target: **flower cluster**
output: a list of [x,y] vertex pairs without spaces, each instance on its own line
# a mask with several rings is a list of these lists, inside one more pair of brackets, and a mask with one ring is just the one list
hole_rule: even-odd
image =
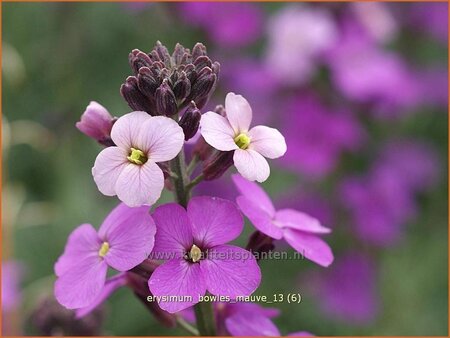
[[[129,60],[134,73],[121,88],[122,95],[134,111],[114,119],[104,107],[94,101],[90,104],[77,124],[78,129],[106,147],[98,154],[92,169],[92,176],[100,192],[107,196],[116,196],[123,202],[108,215],[98,231],[89,224],[82,224],[70,234],[64,252],[55,264],[55,296],[59,303],[70,309],[77,309],[76,316],[80,318],[92,312],[117,289],[124,286],[131,288],[135,294],[162,323],[171,326],[176,320],[175,313],[196,307],[196,320],[201,334],[214,334],[218,331],[238,335],[250,332],[279,334],[277,328],[256,304],[251,315],[246,304],[241,311],[221,302],[222,296],[230,300],[251,295],[259,286],[262,276],[257,260],[250,251],[228,243],[240,237],[244,224],[243,212],[258,230],[249,240],[248,250],[255,246],[255,238],[268,242],[267,248],[274,249],[273,239],[285,239],[292,247],[317,264],[327,267],[333,260],[331,249],[319,236],[331,231],[309,215],[292,209],[275,210],[268,196],[254,181],[262,182],[268,179],[270,170],[267,160],[283,156],[287,149],[283,135],[276,129],[260,125],[250,128],[253,114],[250,104],[243,96],[232,93],[226,95],[225,106],[202,114],[200,110],[206,103],[216,84],[219,66],[207,57],[205,47],[199,43],[190,51],[177,43],[173,55],[159,42],[148,55],[136,49],[130,53]],[[204,196],[191,198],[191,191],[199,181],[218,179],[233,163],[240,174],[232,177],[241,194],[235,202],[216,197]],[[164,188],[173,191],[176,202],[159,205],[151,212],[150,207],[157,203]],[[191,154],[185,153],[184,142],[194,137],[198,131],[197,144]],[[213,310],[222,320],[216,327],[204,314]],[[214,308],[200,300],[205,294],[217,298]],[[114,276],[106,279],[108,266],[120,272]],[[187,154],[193,159],[188,165],[184,162]],[[262,321],[260,330],[252,331]],[[201,163],[203,168],[196,171],[196,166]],[[223,307],[229,308],[225,318]]]

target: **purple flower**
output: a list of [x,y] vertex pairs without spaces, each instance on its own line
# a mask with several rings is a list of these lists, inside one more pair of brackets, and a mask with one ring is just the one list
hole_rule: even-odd
[[305,83],[314,73],[316,69],[317,60],[325,50],[329,49],[336,42],[336,28],[332,17],[326,10],[319,8],[313,8],[306,5],[292,5],[284,8],[272,18],[269,24],[269,38],[266,56],[266,64],[273,74],[282,85],[297,85]]
[[262,182],[266,180],[270,173],[270,168],[265,157],[273,159],[280,157],[286,152],[286,145],[284,137],[278,130],[264,126],[256,126],[249,130],[252,119],[252,110],[246,99],[240,95],[228,92],[225,102],[226,118],[214,112],[208,112],[203,115],[200,123],[201,127],[201,133],[207,143],[213,147],[221,151],[234,151],[233,160],[238,172],[243,176],[249,180]]
[[93,304],[104,289],[108,266],[120,271],[126,271],[141,263],[150,253],[153,247],[156,227],[146,207],[136,208],[130,208],[123,204],[119,204],[105,219],[98,232],[89,224],[82,224],[73,231],[69,237],[63,254],[55,264],[55,273],[58,278],[55,283],[55,296],[59,303],[70,309],[82,308]]
[[444,2],[436,2],[434,3],[425,2],[419,3],[412,4],[411,18],[411,22],[414,27],[419,27],[420,30],[424,29],[429,32],[431,36],[442,43],[447,44],[448,38],[448,3]]
[[296,250],[301,253],[308,259],[322,266],[329,266],[333,260],[333,255],[330,247],[317,235],[329,233],[331,230],[322,226],[318,220],[306,214],[296,210],[288,209],[275,210],[271,200],[264,190],[255,183],[247,181],[239,175],[233,175],[233,181],[240,192],[242,196],[237,197],[237,203],[242,211],[259,231],[272,238],[277,239],[284,239]]
[[337,167],[341,154],[345,151],[357,151],[365,140],[366,134],[359,122],[348,110],[326,108],[314,95],[306,95],[290,101],[285,108],[286,112],[283,122],[283,128],[287,142],[289,146],[286,155],[281,159],[282,164],[289,168],[315,179],[324,177]]
[[10,311],[16,308],[21,302],[21,294],[19,286],[20,282],[22,278],[23,270],[22,266],[18,263],[14,261],[3,261],[2,264],[2,272],[1,276],[2,284],[2,309],[5,313]]
[[184,134],[181,128],[174,120],[161,116],[153,117],[144,112],[136,111],[118,118],[111,131],[111,138],[117,146],[109,147],[100,152],[95,161],[92,173],[99,190],[106,196],[112,196],[117,195],[120,200],[131,207],[146,205],[151,205],[159,199],[164,185],[164,175],[157,163],[173,159],[181,150],[184,140]]
[[375,270],[371,261],[357,252],[350,252],[338,258],[332,268],[322,274],[311,277],[311,287],[318,297],[320,307],[325,314],[330,317],[353,324],[367,324],[374,320],[378,311],[378,307]]
[[168,312],[173,313],[183,310],[199,302],[199,297],[203,295],[208,291],[214,295],[228,296],[232,298],[249,295],[254,292],[259,285],[261,278],[261,273],[254,257],[250,252],[235,246],[224,244],[240,236],[243,226],[243,219],[237,208],[232,202],[212,197],[193,197],[188,205],[187,211],[179,205],[174,203],[165,204],[157,208],[153,215],[158,228],[152,258],[159,258],[164,257],[169,260],[155,269],[150,278],[148,284],[151,293],[156,296],[160,307]]
[[384,117],[396,116],[420,103],[422,99],[420,91],[420,84],[414,73],[399,54],[383,50],[365,37],[354,33],[353,26],[349,24],[348,30],[339,44],[329,52],[327,57],[331,72],[332,80],[339,91],[350,100],[366,103],[371,103],[375,105],[375,114]]
[[219,46],[237,47],[241,46],[245,46],[255,41],[261,35],[263,19],[263,14],[261,9],[257,4],[249,3],[193,2],[183,2],[179,4],[183,19],[192,24],[202,27]]
[[94,101],[91,101],[81,117],[81,121],[77,122],[76,126],[81,132],[90,137],[94,139],[100,143],[108,146],[112,144],[110,135],[112,127],[114,122],[114,118],[110,114],[105,107]]

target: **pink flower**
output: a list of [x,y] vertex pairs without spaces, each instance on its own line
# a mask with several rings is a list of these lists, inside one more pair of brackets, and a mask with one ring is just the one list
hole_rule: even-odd
[[233,299],[238,296],[247,296],[253,293],[259,285],[261,280],[261,272],[252,253],[238,247],[225,244],[237,238],[243,229],[243,218],[235,204],[229,201],[211,197],[194,197],[190,201],[186,210],[176,203],[165,204],[157,208],[153,215],[158,229],[155,241],[155,246],[151,256],[154,259],[168,259],[165,263],[156,268],[147,283],[151,292],[156,297],[160,307],[167,312],[174,313],[187,308],[199,302],[199,297],[204,295],[208,291],[213,295],[227,296]]
[[83,133],[88,136],[94,139],[100,143],[106,145],[111,145],[110,133],[114,122],[113,118],[105,107],[92,100],[82,115],[80,121],[76,123],[76,127]]
[[95,181],[100,191],[107,196],[117,195],[119,199],[129,206],[134,207],[144,205],[151,205],[158,200],[164,185],[164,178],[163,173],[157,163],[173,159],[181,150],[184,140],[183,132],[176,122],[169,118],[161,116],[153,117],[142,111],[135,111],[119,118],[114,125],[111,132],[111,137],[116,146],[105,148],[97,157],[92,172]]
[[208,112],[203,115],[200,123],[201,129],[201,133],[207,143],[213,147],[221,151],[234,151],[233,161],[239,173],[249,180],[254,181],[262,182],[266,180],[271,172],[268,163],[264,157],[272,159],[280,157],[286,152],[287,148],[285,140],[281,133],[276,129],[263,126],[256,126],[249,130],[250,125],[252,118],[252,110],[246,99],[240,95],[232,93],[228,93],[225,100],[226,118],[214,112]]
[[292,209],[285,209],[275,210],[271,200],[264,190],[255,183],[246,180],[238,175],[233,175],[232,178],[241,195],[236,199],[237,203],[241,210],[258,230],[268,236],[275,239],[284,239],[291,246],[309,260],[326,267],[330,265],[334,259],[332,251],[326,242],[319,238],[319,235],[331,232],[329,228],[323,227],[318,220],[302,212]]
[[156,226],[146,207],[130,208],[123,204],[119,204],[105,219],[98,232],[89,224],[82,224],[73,231],[69,237],[63,254],[56,263],[54,268],[57,278],[54,290],[55,296],[59,303],[70,309],[76,309],[86,307],[101,301],[101,295],[104,291],[108,266],[120,271],[127,271],[138,265],[147,258],[153,248]]

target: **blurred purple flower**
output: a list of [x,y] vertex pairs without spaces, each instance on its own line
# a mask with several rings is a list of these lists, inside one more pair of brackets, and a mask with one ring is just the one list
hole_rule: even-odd
[[401,182],[398,178],[395,171],[385,169],[374,172],[362,177],[354,177],[345,179],[341,184],[340,189],[340,200],[344,205],[345,208],[349,210],[356,235],[361,239],[370,243],[378,245],[391,245],[399,239],[406,221],[408,221],[415,213],[415,203],[410,193]]
[[411,22],[415,27],[419,27],[426,30],[433,37],[437,40],[446,45],[448,40],[448,3],[444,2],[422,2],[411,4]]
[[238,47],[245,46],[257,40],[261,35],[263,20],[263,12],[257,3],[236,3],[214,2],[182,2],[178,4],[180,14],[185,21],[189,23],[200,27],[206,31],[210,36],[211,40],[215,42],[218,46],[227,47]]
[[241,176],[236,174],[232,176],[234,182],[241,195],[237,197],[236,201],[241,210],[250,220],[257,230],[270,237],[276,239],[284,239],[292,247],[308,259],[322,266],[327,267],[333,262],[333,254],[328,244],[318,236],[332,232],[329,228],[323,227],[318,220],[302,212],[292,209],[284,209],[276,210],[270,198],[264,190],[258,185],[245,179]]
[[384,170],[390,170],[405,187],[413,192],[420,192],[429,189],[435,184],[439,177],[440,171],[440,161],[435,149],[431,145],[416,141],[400,140],[398,141],[393,141],[385,145],[375,165],[375,170],[381,171]]
[[332,17],[324,8],[313,8],[303,4],[301,5],[290,5],[285,7],[273,16],[269,22],[268,43],[265,57],[268,68],[281,85],[300,85],[308,81],[315,71],[317,66],[317,62],[323,52],[328,49],[333,45],[337,38],[336,34],[337,30]]
[[449,83],[448,74],[448,70],[446,66],[442,65],[443,66],[436,66],[432,68],[421,71],[418,75],[420,80],[421,88],[426,105],[427,104],[430,106],[435,107],[446,108],[441,110],[447,114],[448,100],[448,81]]
[[415,74],[406,63],[404,59],[394,52],[383,50],[361,34],[355,33],[352,22],[348,22],[344,28],[345,32],[341,41],[330,52],[327,56],[328,63],[330,67],[332,80],[336,88],[348,99],[360,103],[369,103],[374,105],[374,113],[381,117],[396,117],[421,103],[423,98],[420,89],[420,84]]
[[310,278],[309,288],[316,294],[322,312],[331,318],[352,324],[358,324],[363,325],[371,323],[377,316],[379,305],[377,299],[376,271],[371,261],[366,257],[357,252],[350,252],[337,258],[334,266],[326,271],[314,274]]
[[303,96],[290,101],[283,109],[283,128],[288,146],[288,150],[280,162],[287,167],[315,179],[323,177],[336,168],[341,154],[345,151],[357,151],[365,140],[365,131],[359,123],[349,111],[334,108],[330,109],[321,104],[315,96]]
[[141,263],[150,253],[153,247],[156,227],[147,207],[130,208],[123,204],[119,204],[105,219],[98,232],[89,224],[83,224],[76,228],[69,236],[64,252],[59,258],[54,267],[57,278],[54,288],[55,296],[59,303],[69,309],[76,309],[89,306],[97,301],[105,287],[107,272],[109,266],[119,271],[127,271]]
[[380,43],[387,43],[393,40],[397,36],[398,30],[397,22],[391,12],[388,4],[380,2],[354,2],[349,4],[349,6],[356,19],[368,35],[376,41]]
[[[261,282],[261,273],[254,257],[251,253],[236,246],[225,245],[239,236],[243,228],[243,219],[235,205],[229,201],[211,197],[195,197],[190,200],[187,210],[175,203],[166,204],[157,208],[153,215],[158,228],[152,257],[159,259],[166,259],[166,262],[155,269],[147,283],[152,294],[159,298],[158,303],[163,310],[172,313],[178,312],[199,302],[199,297],[204,295],[208,291],[214,295],[228,296],[233,299],[237,296],[247,296],[254,292]],[[167,300],[163,298],[169,296],[181,297],[176,301]]]
[[2,298],[1,296],[2,303],[2,309],[5,313],[15,309],[20,305],[21,301],[20,283],[23,274],[23,270],[22,265],[14,261],[2,261]]

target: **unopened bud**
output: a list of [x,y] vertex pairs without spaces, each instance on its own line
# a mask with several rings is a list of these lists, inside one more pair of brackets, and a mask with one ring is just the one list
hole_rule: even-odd
[[177,104],[175,96],[173,92],[168,83],[167,79],[166,78],[157,90],[155,95],[156,101],[156,109],[158,114],[161,115],[171,116],[177,113]]
[[198,157],[201,161],[205,161],[211,154],[213,150],[213,148],[206,142],[202,136],[201,136],[196,143],[193,150],[193,155]]
[[234,151],[228,151],[224,152],[219,152],[216,154],[206,162],[203,168],[203,174],[205,180],[213,180],[219,178],[227,171],[229,167],[233,165],[233,159]]
[[197,132],[199,127],[201,116],[201,112],[196,106],[193,100],[181,118],[179,122],[180,127],[182,128],[185,136],[185,141],[191,139]]
[[136,111],[145,111],[148,113],[153,115],[151,101],[138,89],[138,81],[136,77],[132,76],[127,78],[125,83],[121,85],[120,91],[122,95],[127,102],[130,107],[131,108]]
[[80,121],[76,123],[76,127],[83,133],[88,136],[94,139],[101,144],[105,146],[111,146],[115,145],[110,136],[112,127],[116,119],[112,117],[105,107],[92,100],[82,115]]
[[205,56],[207,55],[207,51],[205,46],[201,43],[196,43],[194,47],[193,46],[192,55],[193,60],[197,60],[196,59],[201,56]]
[[246,249],[252,252],[252,253],[256,253],[255,256],[256,259],[259,259],[261,255],[260,254],[265,252],[269,252],[273,250],[275,247],[273,243],[273,239],[259,231],[255,231],[250,237]]
[[150,98],[154,95],[156,91],[160,84],[160,82],[157,77],[156,78],[153,71],[147,67],[143,67],[139,69],[138,80],[138,86],[141,92],[146,96]]
[[181,74],[175,83],[173,89],[174,94],[177,100],[180,102],[184,99],[190,94],[191,88],[191,84],[188,78],[187,77],[185,72],[182,72]]
[[129,61],[130,65],[133,70],[134,74],[137,75],[141,67],[149,67],[152,65],[152,61],[149,56],[145,53],[137,49],[134,49],[129,55]]

